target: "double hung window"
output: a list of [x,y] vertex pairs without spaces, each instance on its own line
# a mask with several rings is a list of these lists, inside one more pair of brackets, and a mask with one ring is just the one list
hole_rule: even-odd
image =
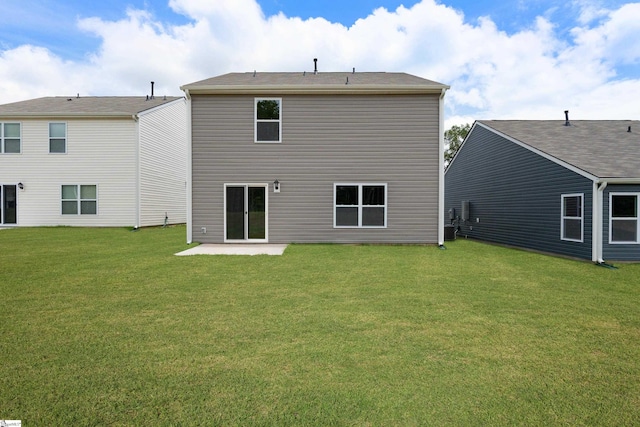
[[61,211],[63,215],[93,215],[97,214],[97,185],[62,185],[61,198]]
[[640,193],[610,193],[610,216],[609,239],[610,243],[640,243],[639,229],[638,202],[640,197]]
[[49,123],[49,153],[66,153],[66,123]]
[[568,194],[566,195],[562,195],[562,208],[561,231],[561,236],[562,240],[581,242],[583,241],[583,194]]
[[21,153],[21,127],[20,123],[0,123],[0,153]]
[[371,227],[378,228],[382,228],[386,227],[387,221],[387,184],[334,184],[334,227],[339,228],[366,228]]
[[282,99],[278,98],[255,98],[255,110],[254,114],[255,122],[255,142],[270,143],[281,143],[281,131],[282,127],[281,116]]

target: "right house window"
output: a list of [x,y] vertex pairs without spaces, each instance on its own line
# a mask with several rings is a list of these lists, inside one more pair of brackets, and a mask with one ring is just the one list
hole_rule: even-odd
[[562,208],[561,231],[561,236],[562,240],[579,242],[583,242],[583,194],[568,194],[566,195],[562,195]]
[[609,231],[609,239],[610,243],[639,243],[638,210],[638,201],[640,193],[610,193],[609,214],[610,212]]

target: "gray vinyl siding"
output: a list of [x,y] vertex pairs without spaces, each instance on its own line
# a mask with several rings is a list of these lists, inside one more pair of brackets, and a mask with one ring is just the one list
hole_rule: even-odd
[[606,187],[603,194],[603,258],[608,261],[640,261],[640,244],[610,244],[609,232],[610,224],[610,193],[622,193],[626,192],[633,193],[640,193],[640,185],[617,185],[611,184]]
[[[461,212],[461,201],[466,200],[470,201],[470,221],[460,224],[459,238],[466,236],[483,240],[575,257],[590,259],[592,248],[592,181],[506,139],[480,126],[475,126],[462,148],[445,174],[445,212],[454,207],[458,216]],[[584,193],[583,242],[562,241],[561,236],[561,194]],[[446,223],[450,216],[445,213]]]
[[[269,184],[268,205],[269,243],[307,242],[438,243],[439,96],[308,96],[300,95],[284,96],[274,93],[273,97],[282,98],[282,144],[254,144],[254,96],[192,96],[192,218],[193,240],[205,243],[219,243],[224,241],[224,217],[223,194],[224,184]],[[387,227],[383,229],[333,229],[334,183],[387,183]],[[281,184],[281,193],[273,193],[273,182],[277,178]],[[202,226],[207,228],[207,234],[201,234]]]

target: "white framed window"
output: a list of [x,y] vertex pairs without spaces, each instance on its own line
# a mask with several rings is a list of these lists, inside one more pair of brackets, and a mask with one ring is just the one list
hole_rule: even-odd
[[0,123],[0,153],[21,153],[21,123]]
[[282,117],[281,112],[282,102],[282,98],[255,98],[254,109],[255,130],[254,135],[256,143],[281,143]]
[[61,185],[61,211],[62,215],[97,215],[97,185]]
[[66,123],[49,123],[49,153],[66,153],[67,127]]
[[615,193],[613,192],[609,194],[609,243],[616,244],[635,244],[640,243],[640,236],[639,217],[638,217],[640,193]]
[[386,228],[387,224],[387,183],[336,183],[334,186],[334,228]]
[[562,205],[561,224],[561,239],[563,240],[577,242],[583,242],[583,235],[584,219],[583,215],[584,209],[584,196],[581,192],[580,194],[566,194],[561,196]]

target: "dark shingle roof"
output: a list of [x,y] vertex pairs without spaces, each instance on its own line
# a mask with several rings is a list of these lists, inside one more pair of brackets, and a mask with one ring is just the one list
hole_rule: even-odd
[[[570,120],[570,126],[565,126],[565,120],[480,120],[479,123],[497,131],[599,178],[640,178],[640,120]],[[632,132],[627,132],[630,126]]]
[[131,116],[160,105],[179,99],[181,97],[155,97],[151,100],[144,97],[46,97],[0,105],[0,117],[29,117],[34,116],[55,117],[110,116]]
[[248,92],[261,90],[322,92],[324,91],[339,92],[376,91],[440,91],[444,89],[449,89],[447,85],[405,73],[369,72],[320,72],[316,74],[312,72],[250,72],[246,73],[230,73],[188,84],[180,88],[192,92],[217,92],[221,91]]

